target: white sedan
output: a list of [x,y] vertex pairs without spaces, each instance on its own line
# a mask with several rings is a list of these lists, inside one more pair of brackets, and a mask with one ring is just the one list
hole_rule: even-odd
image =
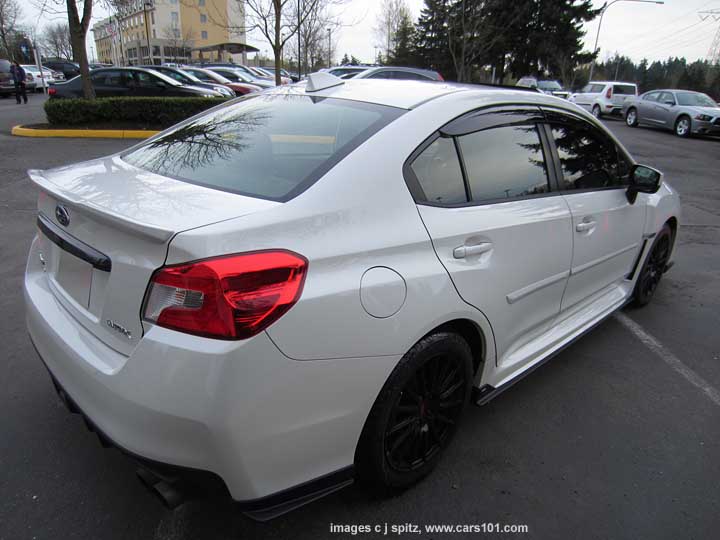
[[64,75],[61,73],[53,71],[45,67],[42,68],[42,73],[43,77],[40,76],[40,69],[35,65],[22,65],[23,69],[31,74],[36,84],[36,90],[41,91],[45,88],[49,88],[50,85],[59,82],[64,82]]
[[[61,396],[105,441],[143,460],[149,470],[205,471],[258,519],[269,518],[358,479],[385,490],[408,487],[430,472],[442,455],[468,402],[484,404],[631,300],[647,304],[670,265],[680,216],[679,197],[658,171],[638,164],[602,124],[565,100],[529,91],[415,81],[347,80],[321,73],[310,75],[306,85],[285,86],[217,106],[117,155],[29,174],[39,189],[37,232],[30,251],[24,285],[29,333]],[[174,475],[145,473],[145,480],[171,503],[180,500]]]

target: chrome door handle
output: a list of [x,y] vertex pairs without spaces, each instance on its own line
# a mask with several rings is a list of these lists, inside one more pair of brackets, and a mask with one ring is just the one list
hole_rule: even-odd
[[583,221],[585,222],[578,223],[576,226],[576,231],[579,232],[584,232],[590,230],[595,227],[596,223],[595,221]]
[[453,254],[454,258],[459,259],[474,255],[478,255],[490,251],[492,248],[492,242],[484,242],[478,244],[466,246],[467,245],[460,246],[454,249]]

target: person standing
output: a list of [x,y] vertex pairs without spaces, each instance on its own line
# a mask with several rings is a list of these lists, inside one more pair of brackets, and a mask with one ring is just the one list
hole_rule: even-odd
[[13,78],[15,89],[15,95],[17,104],[21,104],[21,97],[27,105],[28,101],[26,90],[26,75],[25,70],[21,67],[17,61],[14,61],[10,69]]

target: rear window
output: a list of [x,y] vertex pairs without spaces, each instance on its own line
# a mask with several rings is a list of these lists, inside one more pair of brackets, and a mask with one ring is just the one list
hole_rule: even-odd
[[158,174],[217,189],[270,200],[287,201],[305,190],[350,152],[387,124],[401,115],[403,109],[346,100],[298,95],[256,95],[218,108],[123,155],[123,159],[131,164]]
[[632,95],[636,95],[636,87],[633,85],[621,85],[617,84],[613,86],[613,93],[615,94]]

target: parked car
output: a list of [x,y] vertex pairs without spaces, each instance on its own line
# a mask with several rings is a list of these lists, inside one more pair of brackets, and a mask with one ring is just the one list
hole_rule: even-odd
[[113,67],[113,64],[101,63],[89,63],[89,69],[91,70],[109,67]]
[[255,78],[236,68],[216,67],[213,66],[206,69],[225,78],[234,83],[250,85],[256,87],[256,91],[274,87],[275,85],[274,81]]
[[156,71],[173,79],[181,84],[210,89],[226,97],[235,97],[236,95],[234,91],[223,84],[209,83],[202,81],[193,75],[181,69],[168,66],[148,65],[138,66],[140,67]]
[[0,97],[5,98],[15,93],[14,83],[10,69],[11,65],[10,61],[6,59],[0,58]]
[[661,89],[647,92],[635,99],[628,100],[624,103],[623,112],[627,125],[634,127],[641,125],[661,127],[672,130],[680,137],[688,137],[694,134],[704,134],[715,135],[720,134],[720,106],[704,93],[684,90],[670,89]]
[[181,69],[206,83],[224,85],[234,91],[237,96],[245,95],[254,92],[259,91],[259,87],[253,84],[234,82],[219,74],[209,69],[199,68],[191,66],[183,66]]
[[579,92],[572,94],[569,98],[570,101],[587,110],[591,111],[596,118],[600,118],[603,114],[618,115],[622,114],[624,102],[637,96],[638,92],[636,84],[632,83],[609,81],[611,82],[592,81]]
[[[223,97],[223,95],[210,89],[184,85],[167,76],[152,70],[134,67],[118,68],[114,67],[93,70],[90,76],[97,97],[190,97],[194,96],[211,97]],[[48,92],[51,99],[83,97],[82,81],[79,76],[69,81],[51,86]]]
[[569,97],[570,93],[562,87],[562,86],[557,80],[548,80],[538,79],[534,77],[522,77],[516,84],[516,86],[523,87],[534,88],[543,93],[566,99]]
[[62,73],[53,71],[43,66],[42,72],[44,77],[40,77],[40,71],[36,65],[29,64],[31,65],[22,65],[23,69],[27,72],[33,75],[37,91],[42,91],[46,88],[49,88],[51,84],[58,82],[62,82],[65,80]]
[[68,80],[80,75],[80,69],[77,63],[65,60],[57,59],[50,59],[43,61],[43,66],[44,66],[54,71],[62,73],[65,79]]
[[384,66],[365,69],[351,78],[358,79],[368,78],[375,79],[392,79],[413,80],[436,81],[444,81],[443,77],[436,71],[415,68],[403,67]]
[[[283,84],[287,84],[293,82],[299,82],[299,77],[290,73],[286,70],[281,68],[280,73],[283,81],[287,80],[287,82],[283,82]],[[276,71],[274,67],[263,67],[264,70],[270,72],[274,77],[275,71]]]
[[328,68],[321,70],[331,74],[338,77],[344,78],[345,75],[350,75],[346,78],[351,78],[359,73],[376,66],[361,66],[343,65],[335,67],[331,68]]
[[[433,469],[451,440],[467,402],[486,403],[630,301],[649,303],[672,260],[680,210],[678,195],[657,170],[637,164],[613,134],[587,112],[550,96],[505,88],[427,84],[416,81],[345,81],[326,73],[314,73],[305,86],[284,86],[207,111],[123,152],[87,162],[28,174],[39,190],[37,232],[30,249],[24,283],[28,332],[60,395],[107,444],[124,448],[145,463],[147,484],[170,500],[181,500],[173,478],[186,472],[215,479],[253,516],[266,520],[359,479],[382,489],[398,490],[416,483]],[[165,462],[161,476],[151,471]]]

